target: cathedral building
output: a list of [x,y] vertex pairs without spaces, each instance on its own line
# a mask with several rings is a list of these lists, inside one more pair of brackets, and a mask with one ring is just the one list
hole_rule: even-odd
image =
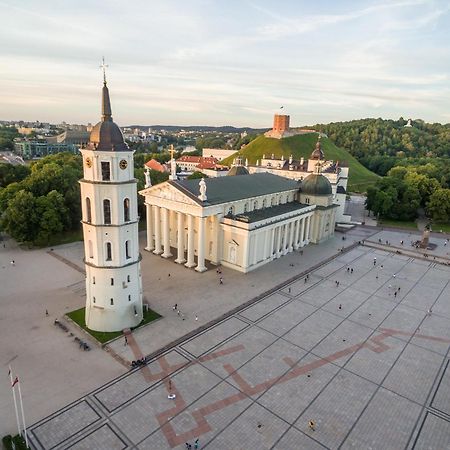
[[315,174],[311,174],[300,184],[296,181],[268,173],[249,174],[245,167],[237,165],[231,169],[229,176],[196,180],[172,180],[153,186],[148,183],[140,193],[145,199],[147,218],[147,242],[146,249],[164,258],[175,258],[175,262],[200,272],[207,270],[208,263],[224,266],[246,273],[311,243],[320,243],[334,234],[336,206],[333,202],[332,188],[327,178],[320,174],[320,163]]
[[102,93],[102,119],[93,128],[90,135],[89,143],[80,150],[83,158],[83,178],[80,182],[81,194],[86,277],[86,303],[85,324],[92,330],[105,332],[118,331],[138,325],[143,319],[142,302],[142,286],[138,237],[137,181],[134,177],[133,151],[129,149],[118,126],[113,122],[108,89],[105,78]]

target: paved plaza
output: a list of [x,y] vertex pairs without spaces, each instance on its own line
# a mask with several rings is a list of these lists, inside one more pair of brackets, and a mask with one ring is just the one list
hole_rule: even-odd
[[[435,262],[364,246],[356,246],[304,275],[299,264],[294,268],[289,282],[215,324],[204,328],[152,360],[146,367],[127,372],[33,425],[28,431],[35,449],[181,449],[198,438],[201,447],[215,450],[377,449],[450,449],[450,267]],[[132,334],[128,347],[117,341],[110,348],[129,360],[139,348],[144,354],[153,349],[149,341],[151,326]],[[236,295],[242,279],[249,283],[263,282],[262,278],[238,277],[230,273],[223,291],[217,287],[219,298]],[[195,328],[192,317],[199,309],[189,311],[188,320],[182,321],[167,304],[167,324]],[[282,257],[283,271],[275,262],[271,269],[278,269],[269,284],[276,285],[282,272],[290,270],[297,260]],[[352,236],[364,238],[366,231],[357,228]],[[210,284],[209,302],[216,301]],[[267,278],[271,268],[267,266],[261,273]],[[179,285],[175,299],[182,301]],[[209,309],[203,316],[215,317]],[[248,300],[251,289],[240,300]]]

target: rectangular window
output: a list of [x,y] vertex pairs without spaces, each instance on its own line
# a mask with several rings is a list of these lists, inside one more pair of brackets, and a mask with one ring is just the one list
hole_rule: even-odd
[[104,219],[104,223],[107,225],[111,224],[111,203],[109,199],[104,199],[103,202]]
[[114,303],[113,298],[111,298],[110,301],[110,305],[113,305]]
[[112,259],[112,247],[110,242],[106,243],[106,259],[107,261],[111,261]]
[[130,275],[127,275],[127,282],[130,282],[131,278]]
[[103,181],[110,181],[110,163],[108,162],[101,162],[102,178]]
[[114,283],[114,278],[111,278],[111,284],[113,287]]

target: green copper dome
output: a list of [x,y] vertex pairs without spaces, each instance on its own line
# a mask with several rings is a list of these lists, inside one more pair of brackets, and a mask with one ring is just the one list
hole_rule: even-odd
[[328,179],[324,176],[320,174],[310,174],[302,181],[300,190],[302,194],[310,195],[323,196],[332,194],[332,188],[330,183]]

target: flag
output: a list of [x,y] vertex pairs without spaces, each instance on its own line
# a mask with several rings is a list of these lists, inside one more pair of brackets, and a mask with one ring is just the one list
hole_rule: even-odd
[[12,387],[13,388],[19,381],[18,376],[16,376],[13,382]]

